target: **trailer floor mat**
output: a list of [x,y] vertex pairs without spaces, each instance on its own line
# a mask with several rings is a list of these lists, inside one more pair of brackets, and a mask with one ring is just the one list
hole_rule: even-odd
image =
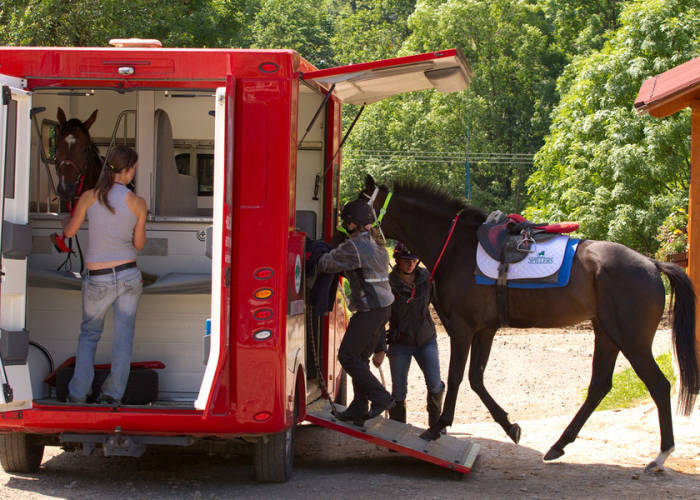
[[[465,474],[469,473],[478,453],[479,445],[468,440],[447,435],[443,435],[440,439],[432,441],[421,439],[420,435],[425,429],[420,428],[385,418],[381,416],[365,421],[364,425],[360,427],[350,422],[345,422],[335,417],[331,412],[330,404],[324,400],[320,400],[306,407],[306,420],[314,424],[328,428],[396,451],[440,466],[451,470]],[[336,411],[343,411],[345,407],[335,404]]]

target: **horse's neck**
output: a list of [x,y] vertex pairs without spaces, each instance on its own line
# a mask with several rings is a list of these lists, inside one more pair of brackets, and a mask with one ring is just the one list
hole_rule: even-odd
[[402,225],[405,232],[404,241],[421,259],[428,269],[433,269],[449,236],[450,239],[448,246],[463,244],[464,239],[459,229],[455,228],[450,235],[455,214],[451,214],[446,210],[407,205],[405,209],[401,209],[401,217],[409,223]]

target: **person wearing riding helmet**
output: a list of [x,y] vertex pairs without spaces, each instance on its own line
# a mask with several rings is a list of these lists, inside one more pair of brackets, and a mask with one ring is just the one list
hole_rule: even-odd
[[340,419],[359,423],[379,415],[394,406],[394,399],[370,371],[369,360],[384,335],[384,327],[389,318],[393,298],[388,277],[389,259],[385,248],[378,245],[371,235],[371,229],[374,218],[371,208],[366,201],[357,199],[348,203],[341,210],[341,219],[349,237],[334,249],[320,257],[318,264],[319,271],[325,273],[343,273],[350,283],[349,309],[353,312],[338,352],[338,360],[352,380],[354,392],[353,400],[346,410],[338,415]]
[[104,382],[97,400],[102,403],[119,404],[123,396],[129,376],[137,307],[142,291],[142,275],[136,264],[136,252],[144,247],[146,240],[145,227],[147,211],[145,200],[132,192],[127,186],[134,178],[138,154],[129,147],[119,145],[109,151],[102,171],[95,187],[82,194],[71,217],[65,221],[64,233],[67,238],[74,236],[87,216],[89,223],[86,261],[87,273],[82,286],[83,308],[74,374],[69,383],[69,401],[84,403],[91,391],[94,378],[94,366],[95,352],[104,327],[104,318],[111,305],[114,313],[114,332],[110,374]]
[[[418,266],[419,258],[404,244],[398,241],[393,252],[396,265],[389,275],[390,285],[395,299],[392,305],[387,340],[389,345],[387,355],[389,359],[392,382],[392,395],[397,403],[389,412],[390,418],[406,423],[406,411],[407,379],[412,358],[415,358],[424,375],[427,388],[427,408],[429,425],[436,423],[441,413],[445,385],[441,379],[435,326],[430,314],[429,305],[433,296],[427,269]],[[373,363],[378,367],[384,359],[384,350],[373,355]]]

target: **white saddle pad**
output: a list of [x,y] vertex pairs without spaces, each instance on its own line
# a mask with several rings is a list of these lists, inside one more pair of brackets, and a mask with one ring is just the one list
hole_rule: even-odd
[[[510,264],[507,273],[507,280],[544,278],[557,273],[563,261],[569,236],[557,236],[545,242],[536,243],[526,257],[518,263]],[[490,257],[479,242],[476,257],[477,265],[482,274],[493,279],[497,279],[499,273],[498,268],[501,263]]]

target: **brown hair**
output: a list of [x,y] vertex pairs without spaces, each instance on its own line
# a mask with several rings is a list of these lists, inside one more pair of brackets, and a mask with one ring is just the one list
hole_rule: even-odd
[[109,150],[107,155],[104,166],[94,188],[97,196],[98,201],[109,209],[111,213],[115,213],[113,207],[110,206],[108,199],[108,194],[114,183],[115,174],[119,173],[135,165],[138,159],[137,153],[129,147],[124,145],[118,145]]

